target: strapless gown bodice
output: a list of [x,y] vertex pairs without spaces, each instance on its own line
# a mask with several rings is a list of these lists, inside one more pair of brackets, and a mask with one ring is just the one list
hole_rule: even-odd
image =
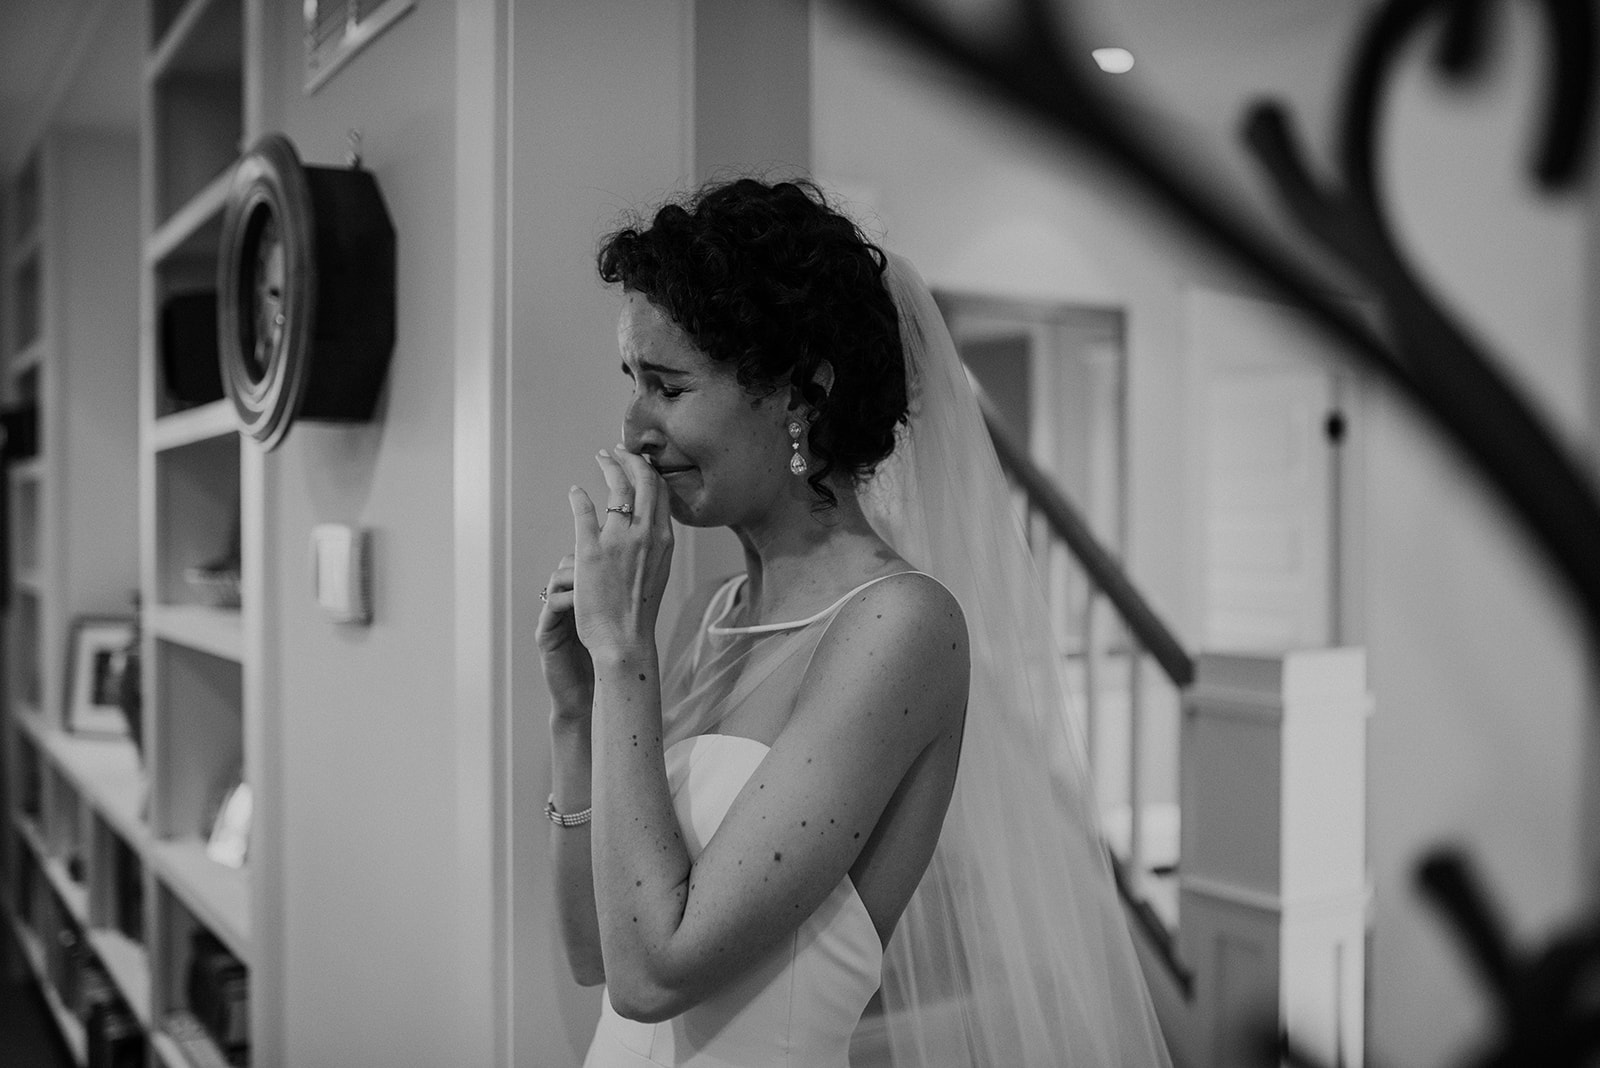
[[[702,1003],[667,1021],[651,1025],[628,1020],[615,1013],[608,996],[584,1068],[640,1068],[649,1064],[690,1068],[846,1068],[852,1032],[881,980],[883,952],[872,918],[847,875],[808,919],[742,976],[731,981]],[[769,749],[761,742],[733,735],[703,734],[673,743],[664,756],[678,819],[691,860],[696,859]]]

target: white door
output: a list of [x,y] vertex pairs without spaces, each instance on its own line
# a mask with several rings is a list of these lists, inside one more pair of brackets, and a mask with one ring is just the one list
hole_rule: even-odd
[[1210,292],[1191,295],[1189,325],[1199,376],[1201,470],[1203,650],[1269,652],[1334,644],[1340,640],[1341,481],[1340,453],[1349,423],[1346,398],[1330,362],[1318,354],[1325,347],[1287,308],[1262,300]]

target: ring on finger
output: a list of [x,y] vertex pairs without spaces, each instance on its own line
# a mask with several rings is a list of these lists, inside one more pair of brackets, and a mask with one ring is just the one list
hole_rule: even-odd
[[548,587],[540,589],[538,596],[541,603],[548,603]]
[[606,513],[616,513],[625,516],[630,516],[633,512],[633,506],[626,504],[610,506],[606,508]]

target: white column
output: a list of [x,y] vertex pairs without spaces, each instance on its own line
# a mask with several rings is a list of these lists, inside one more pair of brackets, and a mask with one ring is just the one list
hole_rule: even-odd
[[1182,752],[1182,856],[1180,872],[1180,956],[1194,971],[1194,1010],[1201,1065],[1225,1068],[1276,1063],[1258,1046],[1259,1035],[1284,1027],[1299,1046],[1335,1068],[1359,1068],[1363,1062],[1363,985],[1368,888],[1365,852],[1365,737],[1370,704],[1362,649],[1318,649],[1266,656],[1204,655],[1198,660],[1196,681],[1186,698]]

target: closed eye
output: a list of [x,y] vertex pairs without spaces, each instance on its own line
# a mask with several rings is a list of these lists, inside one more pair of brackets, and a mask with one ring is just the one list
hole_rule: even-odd
[[[687,387],[676,383],[681,372],[668,368],[657,369],[658,365],[648,364],[642,367],[638,381],[642,382],[646,389],[653,390],[665,399],[675,399],[688,391]],[[634,370],[625,363],[621,367],[623,374],[631,381],[635,380]],[[663,369],[671,379],[662,374]]]

